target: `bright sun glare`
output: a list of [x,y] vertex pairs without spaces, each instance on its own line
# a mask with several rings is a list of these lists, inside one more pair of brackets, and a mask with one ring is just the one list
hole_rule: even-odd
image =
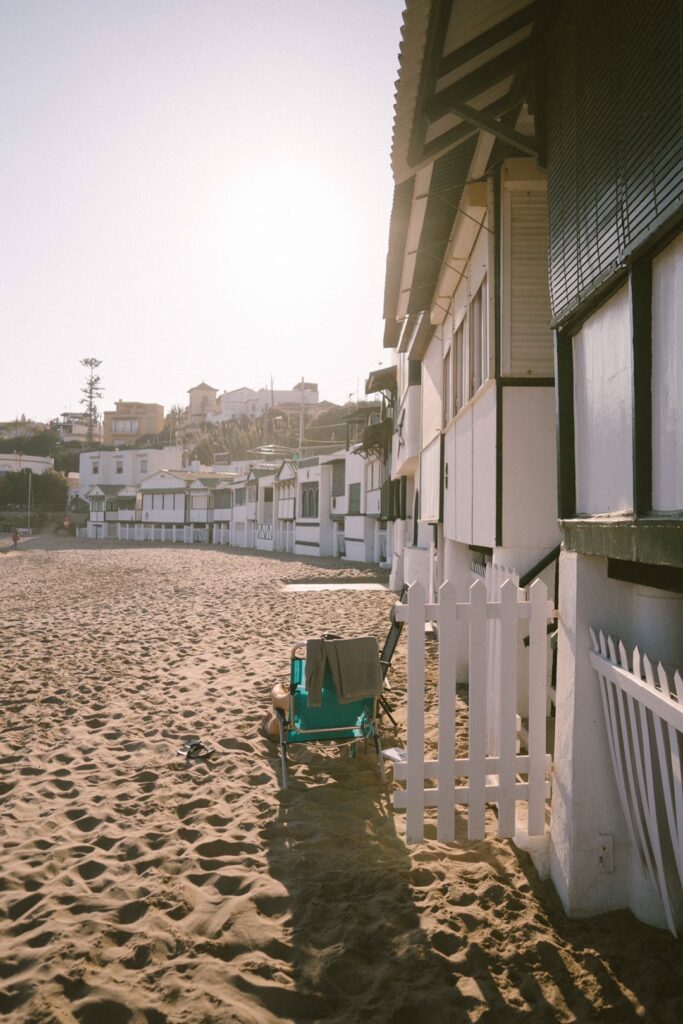
[[327,301],[340,291],[340,281],[348,272],[348,262],[352,257],[353,226],[345,206],[345,197],[330,180],[303,166],[262,169],[243,180],[227,201],[224,212],[224,238],[228,243],[233,285],[238,280],[244,290],[262,289],[266,278],[269,296],[282,304],[301,307],[303,301]]

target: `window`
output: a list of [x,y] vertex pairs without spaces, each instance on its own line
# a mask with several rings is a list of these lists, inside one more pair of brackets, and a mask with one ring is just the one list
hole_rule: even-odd
[[118,460],[115,464],[115,470],[116,474],[123,474],[123,461]]
[[91,471],[93,475],[97,475],[99,472],[99,460],[93,460],[91,464]]
[[485,279],[470,302],[467,313],[453,334],[451,350],[451,365],[453,384],[450,398],[453,405],[452,414],[457,412],[470,401],[489,376],[489,353],[487,295],[487,285]]
[[207,493],[193,493],[191,496],[191,509],[207,510],[209,506],[209,497]]
[[112,432],[119,434],[124,433],[135,434],[139,432],[139,421],[136,419],[114,419],[112,423]]
[[366,466],[366,487],[368,491],[377,490],[383,485],[383,464],[377,459],[370,459]]
[[317,518],[319,510],[319,486],[317,481],[315,482],[309,482],[303,485],[301,491],[301,500],[302,518]]
[[455,412],[461,409],[469,398],[466,386],[466,366],[465,335],[464,331],[465,327],[465,321],[463,320],[455,332],[453,338],[453,359]]
[[246,503],[246,487],[242,487],[235,490],[235,506],[244,506]]
[[470,303],[469,314],[470,336],[469,383],[469,398],[473,397],[476,392],[488,376],[488,342],[486,296],[486,281],[484,281]]
[[145,474],[148,472],[148,460],[143,458],[140,462],[140,473]]
[[360,483],[349,484],[349,506],[348,508],[349,514],[356,514],[360,513],[361,507],[361,487]]
[[451,390],[451,351],[449,348],[443,360],[442,400],[443,420],[443,425],[446,426],[452,415]]
[[345,462],[336,462],[332,464],[332,497],[339,497],[344,495],[345,491]]

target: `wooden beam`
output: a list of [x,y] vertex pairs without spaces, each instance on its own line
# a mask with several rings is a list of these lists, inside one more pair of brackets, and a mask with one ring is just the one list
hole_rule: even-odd
[[[470,123],[463,122],[447,130],[437,137],[424,145],[421,159],[430,162],[445,154],[445,152],[471,137],[478,129]],[[486,106],[482,112],[491,117],[496,117],[507,112],[514,103],[519,102],[508,95]]]
[[531,3],[476,37],[472,40],[442,58],[439,68],[439,77],[443,77],[468,62],[475,59],[508,37],[534,22],[535,18],[535,4]]
[[474,97],[490,89],[505,79],[515,74],[526,61],[530,51],[529,42],[526,40],[517,44],[441,91],[425,106],[425,116],[430,123],[450,112],[454,103],[465,103]]
[[523,135],[501,121],[471,107],[463,103],[453,103],[450,110],[469,124],[473,125],[482,130],[491,133],[497,138],[516,149],[535,157],[538,156],[539,149],[535,138]]

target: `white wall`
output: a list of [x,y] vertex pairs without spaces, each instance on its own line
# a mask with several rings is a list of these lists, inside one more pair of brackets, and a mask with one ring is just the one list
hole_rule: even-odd
[[653,509],[660,511],[683,510],[683,233],[653,262],[652,329],[652,425],[653,471],[652,487]]
[[479,391],[475,400],[464,408],[446,434],[445,462],[448,466],[448,479],[444,515],[444,534],[447,539],[464,543],[493,547],[495,540],[496,487],[496,391],[494,382],[490,382]]
[[548,551],[558,544],[561,537],[557,521],[557,467],[555,425],[555,396],[553,387],[506,387],[502,389],[503,411],[503,507],[502,540],[504,547],[529,549],[530,564],[522,564],[518,559],[515,563],[516,570],[523,572],[537,560],[532,553]]
[[[137,485],[144,479],[164,469],[172,471],[182,467],[183,449],[177,446],[170,446],[162,449],[133,449],[121,451],[93,451],[81,453],[79,460],[79,493],[82,498],[93,484]],[[122,462],[123,473],[116,473],[117,462]],[[94,465],[98,465],[98,471],[94,472]]]
[[583,326],[573,340],[574,364],[574,405],[576,460],[576,491],[577,511],[581,514],[595,514],[633,509],[632,433],[633,425],[632,392],[633,371],[630,291],[627,285],[604,304]]
[[442,331],[436,331],[422,359],[422,410],[421,433],[421,447],[427,445],[440,430],[442,423],[443,352]]
[[[581,917],[629,906],[638,917],[654,925],[665,926],[663,908],[652,883],[644,877],[638,855],[633,848],[621,809],[611,761],[597,676],[589,661],[590,642],[589,626],[623,640],[630,654],[636,643],[656,661],[661,660],[683,667],[683,599],[676,595],[607,578],[607,560],[563,551],[560,560],[559,632],[556,729],[551,834],[551,874],[568,916]],[[613,837],[613,871],[603,871],[598,860],[602,833]]]
[[449,462],[449,489],[454,490],[454,507],[455,517],[454,522],[444,521],[444,530],[446,538],[472,544],[472,408],[466,408],[457,419],[452,430],[454,455],[453,453],[453,463]]
[[496,496],[496,388],[492,383],[482,389],[472,409],[473,425],[472,471],[473,475],[472,494],[472,543],[484,546],[493,546],[495,542]]

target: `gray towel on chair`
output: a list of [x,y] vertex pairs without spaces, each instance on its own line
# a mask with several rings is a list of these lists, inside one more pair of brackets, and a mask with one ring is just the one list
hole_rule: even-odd
[[340,704],[350,703],[361,698],[378,696],[382,691],[383,682],[377,642],[375,638],[367,636],[348,639],[322,641],[326,659],[330,666],[332,679]]

